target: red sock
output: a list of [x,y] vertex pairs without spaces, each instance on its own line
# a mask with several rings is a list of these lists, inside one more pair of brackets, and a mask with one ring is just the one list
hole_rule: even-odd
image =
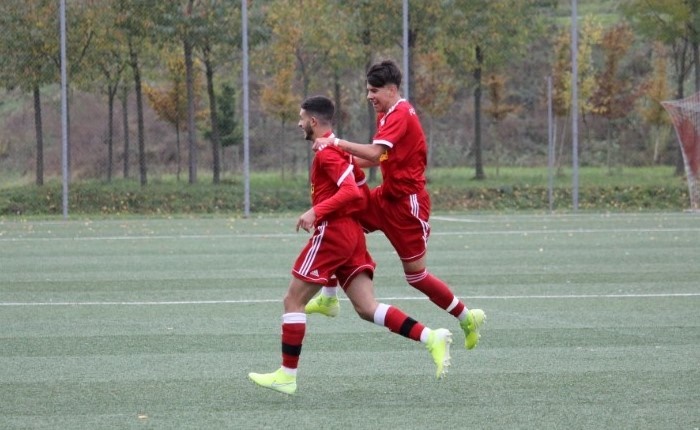
[[380,304],[375,313],[375,323],[385,326],[391,331],[416,341],[420,341],[420,336],[425,327],[424,325],[408,316],[398,308],[388,305]]
[[283,315],[281,342],[282,346],[282,366],[291,369],[297,369],[298,363],[302,347],[302,343],[305,333],[306,319],[306,315],[302,313],[288,313]]
[[457,299],[451,291],[448,285],[438,278],[427,272],[427,269],[420,272],[410,273],[405,273],[407,282],[412,286],[420,291],[427,296],[430,300],[441,308],[446,310],[453,316],[458,317],[466,307],[461,301]]

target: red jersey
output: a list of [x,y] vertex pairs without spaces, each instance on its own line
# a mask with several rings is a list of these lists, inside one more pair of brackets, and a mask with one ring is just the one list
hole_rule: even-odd
[[328,146],[315,153],[311,168],[311,199],[317,218],[317,222],[327,219],[337,218],[347,216],[364,208],[353,172],[355,166],[351,163],[349,155],[336,146]]
[[355,168],[349,155],[336,146],[328,146],[315,153],[311,169],[311,198],[316,218],[313,235],[299,255],[292,269],[293,276],[306,282],[323,285],[327,285],[335,274],[342,288],[346,288],[358,273],[368,272],[372,275],[375,265],[366,248],[364,233],[357,220],[349,215],[364,208],[366,201],[356,183],[353,172]]
[[380,159],[380,164],[383,180],[382,187],[384,195],[391,198],[396,198],[420,192],[425,186],[425,171],[427,163],[427,149],[424,132],[414,108],[405,99],[401,99],[385,113],[380,113],[377,118],[377,131],[373,139],[373,144],[380,144],[388,147],[387,151]]

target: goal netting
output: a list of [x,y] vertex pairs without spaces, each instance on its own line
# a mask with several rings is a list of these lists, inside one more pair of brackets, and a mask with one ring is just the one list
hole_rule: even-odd
[[670,115],[681,147],[687,180],[690,198],[690,209],[693,211],[700,211],[700,190],[698,182],[699,178],[700,162],[700,91],[684,99],[660,102]]

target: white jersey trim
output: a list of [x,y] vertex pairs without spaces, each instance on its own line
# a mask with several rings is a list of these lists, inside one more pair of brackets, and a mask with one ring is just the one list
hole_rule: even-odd
[[349,163],[348,167],[338,180],[336,185],[339,187],[346,178],[353,175],[353,165]]
[[389,141],[381,139],[376,139],[378,140],[373,140],[372,144],[378,144],[382,145],[387,146],[390,148],[393,148],[393,143]]
[[304,276],[308,276],[316,256],[321,245],[323,241],[323,238],[327,224],[327,221],[324,221],[317,226],[318,234],[311,237],[312,246],[308,251],[302,264],[299,270],[299,273]]

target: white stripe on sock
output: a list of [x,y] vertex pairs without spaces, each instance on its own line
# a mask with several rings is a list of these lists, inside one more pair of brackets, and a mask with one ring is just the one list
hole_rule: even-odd
[[451,303],[446,309],[446,310],[448,313],[450,312],[458,305],[459,301],[457,298],[458,297],[453,297],[453,299]]
[[286,313],[282,315],[282,322],[286,324],[305,324],[306,322],[306,314],[304,313]]
[[390,306],[382,303],[379,303],[379,304],[374,314],[374,323],[380,326],[385,326],[385,318],[387,313]]

